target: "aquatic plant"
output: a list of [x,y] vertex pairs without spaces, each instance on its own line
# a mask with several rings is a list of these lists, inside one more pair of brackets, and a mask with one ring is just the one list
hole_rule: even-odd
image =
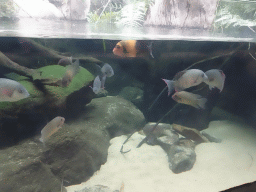
[[119,12],[104,12],[100,15],[97,14],[97,11],[92,12],[88,13],[87,19],[89,23],[99,24],[106,23],[113,23],[115,22],[117,17],[119,14]]
[[214,23],[213,22],[215,30],[220,30],[223,32],[228,32],[232,30],[234,29],[232,28],[238,28],[244,26],[249,27],[249,29],[255,32],[251,27],[252,27],[256,26],[255,16],[256,14],[256,2],[251,0],[223,0],[219,2],[219,5],[217,9],[216,16]]
[[110,23],[115,24],[119,27],[127,26],[130,27],[137,27],[141,26],[144,21],[144,18],[147,11],[150,5],[155,0],[131,0],[128,4],[124,6],[120,3],[121,4],[107,2],[107,3],[103,8],[103,9],[99,14],[99,9],[93,11],[88,14],[87,19],[89,23],[97,24]]
[[120,12],[120,17],[116,23],[117,25],[121,26],[136,27],[141,26],[143,21],[144,21],[144,17],[146,12],[145,9],[145,2],[138,1],[134,1],[134,3],[129,4],[123,7]]

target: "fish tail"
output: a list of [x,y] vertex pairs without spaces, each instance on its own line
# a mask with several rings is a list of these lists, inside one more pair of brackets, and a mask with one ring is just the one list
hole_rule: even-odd
[[40,137],[39,140],[40,142],[44,143],[44,141],[42,137]]
[[154,56],[152,50],[152,45],[153,43],[152,40],[148,46],[149,52],[152,58],[154,58]]
[[198,99],[198,107],[204,109],[205,109],[205,105],[207,101],[207,99],[205,98],[200,98],[202,99]]
[[168,90],[168,96],[173,92],[174,88],[174,81],[173,80],[161,79],[166,83]]
[[80,65],[79,67],[80,64],[78,59],[73,63],[72,64],[72,65],[74,69],[74,75],[78,73],[80,70]]

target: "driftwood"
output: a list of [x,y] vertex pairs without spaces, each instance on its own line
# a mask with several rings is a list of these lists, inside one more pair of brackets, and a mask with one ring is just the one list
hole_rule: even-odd
[[28,67],[21,66],[18,64],[14,62],[7,57],[1,52],[0,53],[0,65],[4,67],[8,68],[21,75],[29,77],[33,77],[32,76],[36,71],[37,70],[26,68]]
[[[46,65],[56,64],[61,60],[67,58],[66,54],[63,54],[51,49],[44,46],[31,39],[25,38],[18,38],[14,39],[14,43],[15,42],[14,46],[19,48],[18,51],[14,49],[4,52],[0,52],[0,66],[18,74],[28,77],[34,80],[38,80],[42,83],[46,85],[58,86],[62,86],[61,79],[51,78],[42,78],[40,72],[36,69],[31,69],[36,67],[37,68],[42,67]],[[92,57],[87,57],[80,54],[79,58],[73,58],[75,59],[79,59],[81,63],[85,63],[90,68],[94,68],[95,64],[99,64],[103,62]],[[65,62],[59,65],[65,66],[69,64]],[[45,59],[47,61],[44,63]]]

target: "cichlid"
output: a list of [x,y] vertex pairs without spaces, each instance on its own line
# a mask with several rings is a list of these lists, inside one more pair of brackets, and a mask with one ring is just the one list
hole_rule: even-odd
[[205,109],[205,104],[207,101],[207,99],[197,94],[190,93],[185,91],[180,91],[182,92],[177,92],[173,95],[172,96],[173,100],[177,101],[176,102],[192,106],[198,109]]
[[113,69],[109,64],[105,63],[101,69],[102,74],[107,77],[110,77],[114,75],[114,73]]
[[44,143],[45,141],[49,139],[49,137],[59,130],[64,123],[65,119],[65,118],[58,116],[56,117],[47,124],[41,131],[41,138],[39,140]]
[[13,102],[29,97],[30,95],[24,86],[18,82],[13,80],[4,78],[0,78],[0,102],[5,101]]
[[79,60],[76,60],[75,62],[68,66],[65,74],[62,79],[62,85],[63,87],[67,87],[71,82],[75,75],[80,71]]
[[99,76],[101,81],[101,88],[104,89],[105,87],[105,85],[106,77],[110,77],[114,75],[114,73],[113,69],[109,64],[105,63],[101,69],[101,75]]
[[113,51],[114,54],[121,57],[136,57],[141,54],[145,53],[149,53],[154,59],[154,57],[152,53],[152,42],[148,45],[144,42],[146,41],[136,40],[121,40],[123,41],[119,41],[114,48]]
[[58,65],[65,66],[71,64],[72,64],[72,56],[70,57],[65,57],[59,60]]
[[209,85],[209,89],[212,90],[213,87],[215,87],[219,89],[221,93],[222,89],[223,91],[225,79],[225,75],[222,70],[216,69],[212,69],[205,72],[206,76],[207,74],[208,79],[204,81],[205,83]]
[[168,90],[168,94],[169,96],[174,89],[176,90],[174,91],[182,91],[190,87],[196,86],[207,80],[208,78],[204,72],[198,69],[191,69],[183,71],[177,73],[172,80],[163,79],[163,81],[167,84]]
[[99,76],[98,76],[94,79],[93,86],[91,87],[94,93],[97,94],[101,91],[102,87],[101,89],[102,83]]

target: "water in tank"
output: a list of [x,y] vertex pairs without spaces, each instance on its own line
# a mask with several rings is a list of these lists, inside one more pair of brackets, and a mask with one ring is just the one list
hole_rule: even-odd
[[251,0],[126,0],[0,0],[0,192],[152,192],[245,191],[255,191],[256,169],[256,37],[256,2]]

